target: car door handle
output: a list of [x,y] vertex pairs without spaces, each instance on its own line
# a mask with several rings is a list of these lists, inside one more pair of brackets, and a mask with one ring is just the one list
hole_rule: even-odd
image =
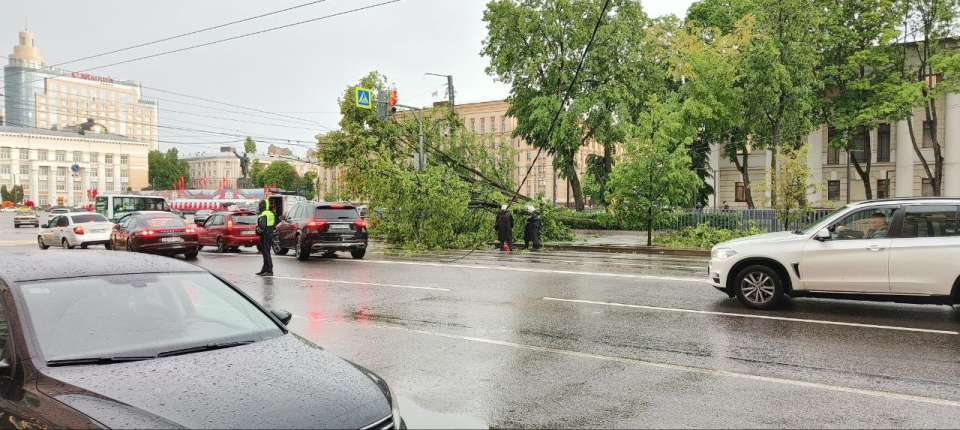
[[867,250],[875,252],[881,251],[885,249],[885,248],[879,245],[871,245],[870,247],[866,248]]

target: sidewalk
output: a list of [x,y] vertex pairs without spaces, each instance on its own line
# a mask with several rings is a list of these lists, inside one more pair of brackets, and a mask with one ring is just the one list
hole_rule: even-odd
[[596,230],[573,230],[575,237],[573,241],[563,242],[548,242],[544,244],[544,248],[559,250],[601,252],[675,255],[684,256],[710,256],[710,250],[684,249],[671,249],[646,246],[647,242],[646,231]]

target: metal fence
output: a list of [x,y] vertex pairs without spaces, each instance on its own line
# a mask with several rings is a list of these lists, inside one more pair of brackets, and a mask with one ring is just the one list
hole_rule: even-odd
[[794,211],[790,216],[790,220],[785,226],[784,219],[785,211],[770,209],[732,209],[728,210],[716,209],[705,209],[697,211],[672,212],[662,215],[657,223],[657,230],[675,230],[705,224],[715,228],[736,229],[747,229],[753,226],[767,232],[772,232],[801,229],[818,221],[835,210],[827,208],[825,209],[814,209],[803,212]]

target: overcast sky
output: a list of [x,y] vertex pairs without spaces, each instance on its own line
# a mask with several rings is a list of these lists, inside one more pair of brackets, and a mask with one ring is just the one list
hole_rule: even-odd
[[[346,87],[373,69],[382,72],[398,87],[401,103],[420,106],[443,98],[444,78],[424,76],[425,72],[454,75],[458,103],[505,98],[508,89],[483,72],[489,61],[478,54],[487,31],[481,18],[487,0],[405,0],[386,6],[202,48],[93,71],[92,74],[140,81],[146,86],[188,94],[308,119],[332,129],[338,127],[337,99]],[[98,0],[76,1],[54,0],[4,0],[0,23],[0,43],[4,64],[25,24],[36,34],[36,43],[49,65],[300,4],[308,0],[277,0],[268,2],[249,0]],[[161,100],[160,125],[311,142],[321,127],[290,123],[263,113],[262,118],[220,111],[238,109],[222,106],[206,108],[178,103],[209,104],[146,90],[144,95]],[[64,69],[79,70],[365,6],[382,0],[330,0],[308,7],[132,51],[66,65]],[[649,16],[672,14],[683,16],[692,0],[651,0],[642,2]],[[181,142],[223,142],[233,137],[166,129],[160,130],[162,140]],[[176,145],[184,153],[217,151],[217,144]],[[211,116],[229,117],[235,121],[211,119],[172,110]],[[161,142],[162,150],[172,145]]]

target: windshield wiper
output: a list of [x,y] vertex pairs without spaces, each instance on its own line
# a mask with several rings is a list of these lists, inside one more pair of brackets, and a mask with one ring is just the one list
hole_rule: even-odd
[[161,352],[156,355],[156,357],[165,357],[192,353],[213,350],[226,348],[254,343],[255,341],[251,340],[244,340],[242,341],[226,342],[202,345],[184,348]]
[[116,357],[100,357],[76,358],[49,360],[46,365],[53,367],[57,366],[88,365],[97,364],[97,365],[118,363],[123,362],[127,362],[148,360],[156,358],[155,356],[120,356]]

